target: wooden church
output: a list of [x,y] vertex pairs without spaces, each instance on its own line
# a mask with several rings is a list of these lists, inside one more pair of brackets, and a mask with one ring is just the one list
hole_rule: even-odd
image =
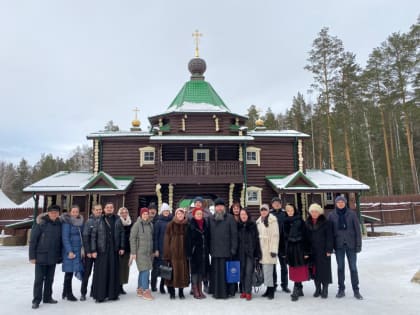
[[86,137],[93,141],[94,169],[90,172],[59,172],[27,187],[23,191],[33,194],[35,201],[41,195],[45,196],[43,204],[38,207],[45,209],[49,204],[56,203],[67,209],[73,204],[78,204],[87,216],[93,204],[113,201],[117,208],[124,206],[128,208],[132,216],[137,217],[138,210],[153,201],[157,203],[168,202],[172,208],[190,206],[195,196],[202,196],[210,207],[215,198],[222,197],[228,207],[236,198],[253,212],[257,212],[261,204],[270,202],[272,197],[279,196],[285,202],[293,202],[305,212],[310,203],[317,202],[325,207],[332,206],[336,194],[356,195],[356,201],[362,191],[369,190],[368,186],[333,170],[326,169],[320,170],[306,169],[303,146],[309,135],[293,130],[267,130],[259,119],[254,130],[246,129],[247,117],[232,112],[205,78],[206,62],[198,56],[198,48],[195,56],[188,65],[191,76],[164,112],[149,118],[150,130],[141,130],[137,114],[130,131],[103,131],[91,133]]

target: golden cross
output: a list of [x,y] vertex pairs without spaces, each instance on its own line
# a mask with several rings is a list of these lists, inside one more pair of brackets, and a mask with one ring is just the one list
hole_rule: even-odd
[[200,34],[198,30],[196,30],[192,35],[194,38],[195,36],[195,57],[198,58],[199,56],[199,37],[202,37],[203,35],[201,32]]
[[133,110],[135,113],[135,120],[137,120],[138,119],[137,114],[139,111],[138,107],[134,107],[136,108]]

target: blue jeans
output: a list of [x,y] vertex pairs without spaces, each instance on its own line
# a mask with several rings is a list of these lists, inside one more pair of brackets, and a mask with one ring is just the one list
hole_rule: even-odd
[[335,252],[337,264],[338,282],[339,290],[345,290],[345,256],[347,256],[348,264],[349,266],[353,291],[359,291],[359,283],[357,265],[357,254],[355,249],[351,249],[344,245],[344,247],[336,249],[336,254]]
[[140,288],[144,290],[148,290],[149,286],[149,270],[139,271],[138,282],[138,288]]

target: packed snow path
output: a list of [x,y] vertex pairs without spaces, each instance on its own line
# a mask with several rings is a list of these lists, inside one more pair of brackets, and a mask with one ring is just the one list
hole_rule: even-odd
[[[372,315],[381,314],[416,315],[420,314],[420,285],[409,282],[415,272],[420,269],[420,225],[411,225],[376,228],[377,231],[399,232],[403,235],[364,239],[362,252],[358,257],[360,284],[360,290],[365,299],[360,302],[353,297],[348,270],[346,277],[346,297],[342,299],[335,298],[337,283],[335,258],[333,256],[333,276],[334,282],[330,287],[329,299],[312,298],[314,287],[312,282],[304,283],[304,297],[297,302],[291,302],[289,294],[277,291],[274,300],[270,301],[260,296],[265,288],[261,288],[259,293],[254,294],[252,301],[241,300],[237,294],[235,298],[224,300],[216,300],[210,297],[204,300],[195,300],[188,293],[185,300],[170,300],[168,295],[154,294],[156,300],[149,302],[135,296],[137,279],[136,265],[132,264],[129,284],[124,287],[129,294],[120,297],[119,301],[97,304],[90,298],[86,301],[71,302],[61,300],[63,277],[61,265],[57,265],[53,297],[59,301],[57,305],[45,305],[41,303],[39,309],[31,310],[32,290],[34,275],[34,266],[28,262],[28,247],[8,247],[0,246],[0,315],[17,314],[99,314],[103,315],[112,314],[192,314],[196,315],[213,314],[276,314],[281,315],[294,314],[335,314],[367,314]],[[80,281],[73,279],[73,293],[80,298]],[[291,289],[293,284],[288,284]]]

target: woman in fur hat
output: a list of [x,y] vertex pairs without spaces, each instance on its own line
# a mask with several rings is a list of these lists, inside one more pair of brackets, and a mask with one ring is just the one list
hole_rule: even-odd
[[189,269],[187,260],[185,247],[187,227],[187,220],[185,214],[185,209],[179,208],[175,210],[175,215],[172,221],[167,225],[164,240],[164,248],[163,259],[173,268],[171,280],[166,280],[166,283],[171,299],[175,299],[175,288],[178,288],[179,296],[180,299],[185,299],[183,289],[189,285]]
[[332,223],[325,218],[324,211],[320,205],[315,203],[310,205],[309,210],[310,215],[306,222],[306,227],[308,232],[308,236],[311,246],[311,258],[313,266],[313,273],[315,285],[315,290],[314,297],[328,298],[328,285],[332,283],[331,260],[331,255],[333,251],[333,246],[334,244]]
[[82,280],[83,266],[82,260],[85,254],[81,252],[83,242],[82,238],[83,224],[83,216],[80,215],[80,207],[74,204],[71,208],[70,212],[65,213],[61,216],[62,226],[62,239],[63,245],[62,256],[63,258],[62,271],[65,272],[63,289],[62,298],[71,301],[77,301],[77,298],[73,295],[72,288],[72,283],[73,273]]
[[126,294],[123,288],[123,285],[128,283],[129,275],[129,270],[130,246],[130,241],[129,241],[131,229],[133,224],[127,208],[121,207],[117,213],[120,218],[124,232],[124,255],[119,256],[119,263],[120,285],[120,294]]

